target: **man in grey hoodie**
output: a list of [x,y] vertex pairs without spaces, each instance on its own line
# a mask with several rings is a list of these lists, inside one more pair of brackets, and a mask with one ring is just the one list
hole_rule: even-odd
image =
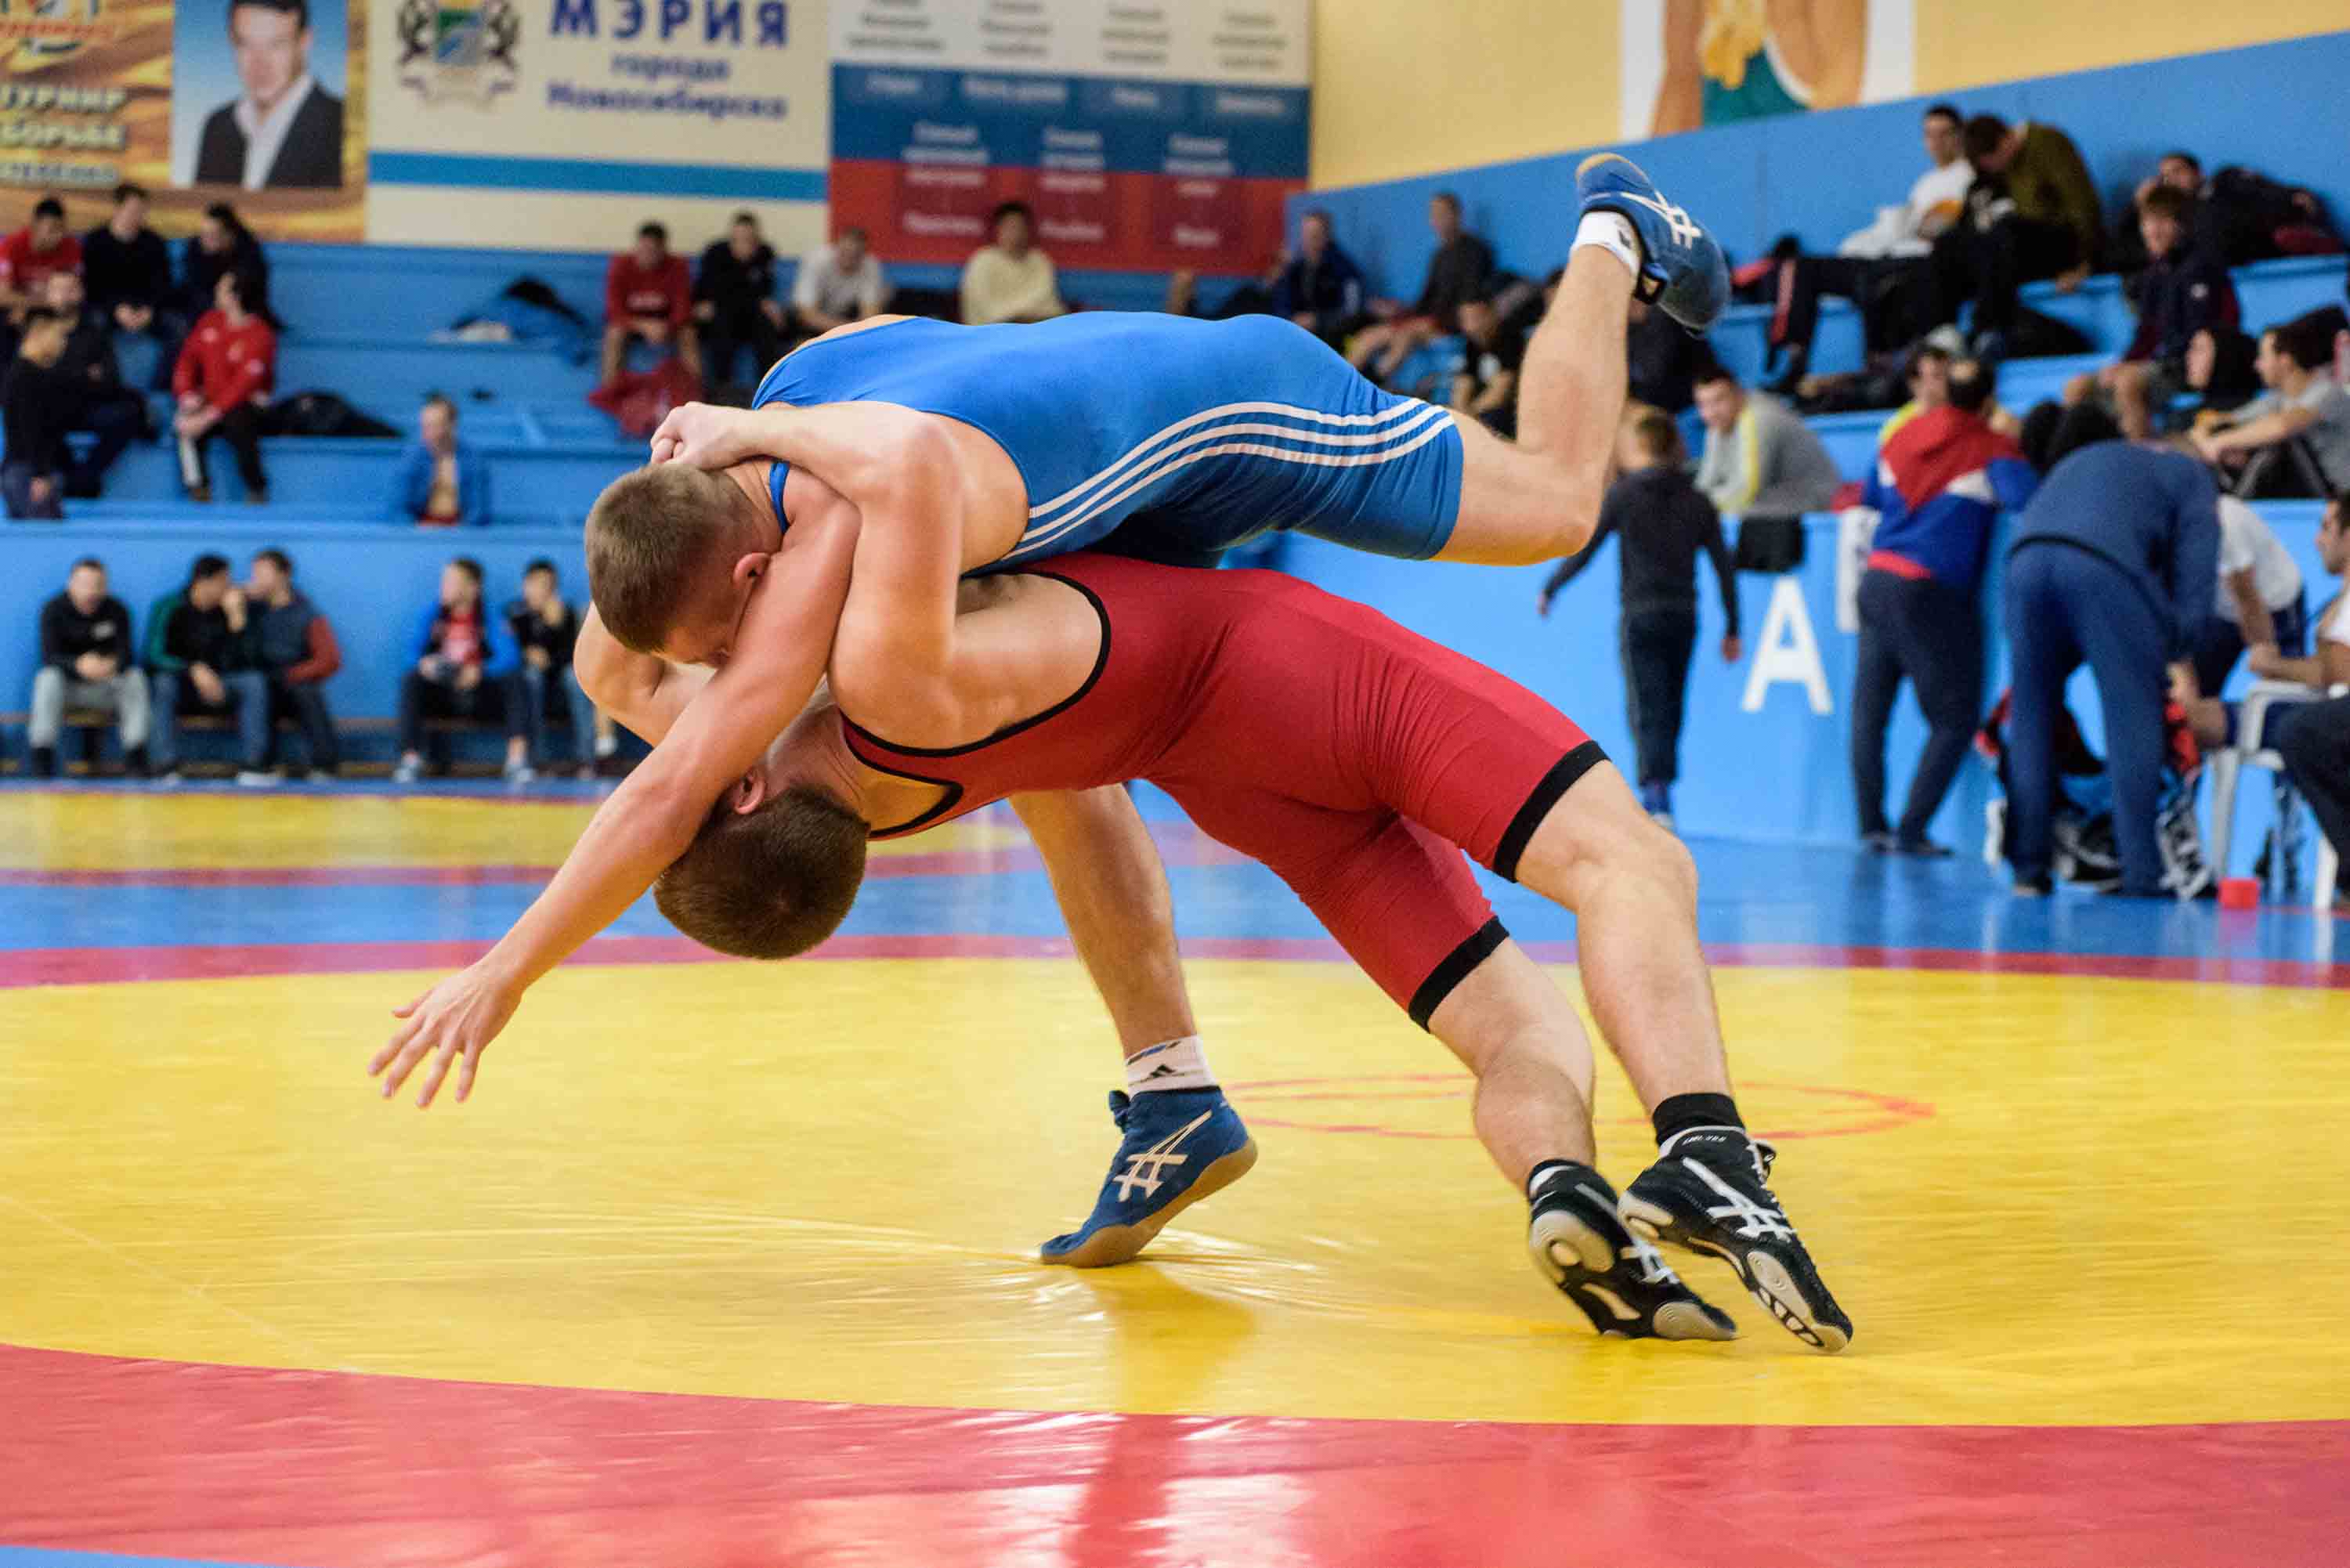
[[1829,507],[1841,478],[1832,456],[1790,406],[1766,394],[1747,391],[1729,370],[1714,365],[1700,375],[1695,385],[1696,406],[1708,431],[1696,483],[1721,514],[1739,517],[1738,566],[1746,570],[1785,571],[1802,561],[1800,515]]

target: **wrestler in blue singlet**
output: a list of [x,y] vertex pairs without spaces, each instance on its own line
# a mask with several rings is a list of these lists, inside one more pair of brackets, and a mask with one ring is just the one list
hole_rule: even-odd
[[[1449,410],[1378,389],[1317,338],[1284,319],[1257,316],[1214,323],[1155,314],[1079,313],[1033,325],[966,327],[917,317],[805,345],[775,366],[758,387],[754,406],[873,400],[951,418],[977,428],[1006,450],[1023,477],[1031,504],[1028,528],[995,570],[1087,548],[1133,519],[1158,558],[1204,557],[1270,528],[1290,528],[1363,550],[1409,558],[1432,557],[1451,537],[1460,502],[1462,441]],[[771,485],[780,521],[785,466],[777,463]]]

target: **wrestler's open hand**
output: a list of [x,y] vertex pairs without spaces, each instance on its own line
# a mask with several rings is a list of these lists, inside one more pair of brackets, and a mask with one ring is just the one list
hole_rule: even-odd
[[461,1104],[469,1096],[482,1054],[512,1017],[522,1000],[522,989],[479,963],[441,981],[393,1014],[406,1023],[369,1063],[369,1073],[383,1078],[383,1096],[393,1096],[420,1065],[431,1060],[417,1102],[420,1107],[430,1106],[453,1064],[462,1060],[454,1099]]
[[651,441],[651,464],[681,461],[705,471],[715,471],[760,455],[754,411],[702,403],[685,403],[672,410],[657,429]]

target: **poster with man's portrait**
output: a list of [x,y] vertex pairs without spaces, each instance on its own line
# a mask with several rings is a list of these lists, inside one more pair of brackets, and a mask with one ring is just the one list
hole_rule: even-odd
[[333,190],[343,186],[348,63],[346,8],[339,0],[182,0],[175,16],[172,148],[174,184],[232,188],[252,192]]

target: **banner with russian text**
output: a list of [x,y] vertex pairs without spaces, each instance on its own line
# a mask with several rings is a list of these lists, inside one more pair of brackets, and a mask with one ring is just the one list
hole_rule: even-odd
[[1061,267],[1242,273],[1263,271],[1282,247],[1283,201],[1305,186],[1308,140],[1308,0],[832,0],[832,226],[866,228],[878,253],[895,259],[960,263],[987,240],[988,215],[999,202],[1019,198],[1036,211],[1040,244]]
[[379,103],[370,166],[369,238],[408,243],[620,250],[646,219],[666,222],[675,248],[698,250],[739,209],[754,211],[779,248],[795,249],[821,239],[827,116],[824,7],[816,0],[376,0],[372,80]]

